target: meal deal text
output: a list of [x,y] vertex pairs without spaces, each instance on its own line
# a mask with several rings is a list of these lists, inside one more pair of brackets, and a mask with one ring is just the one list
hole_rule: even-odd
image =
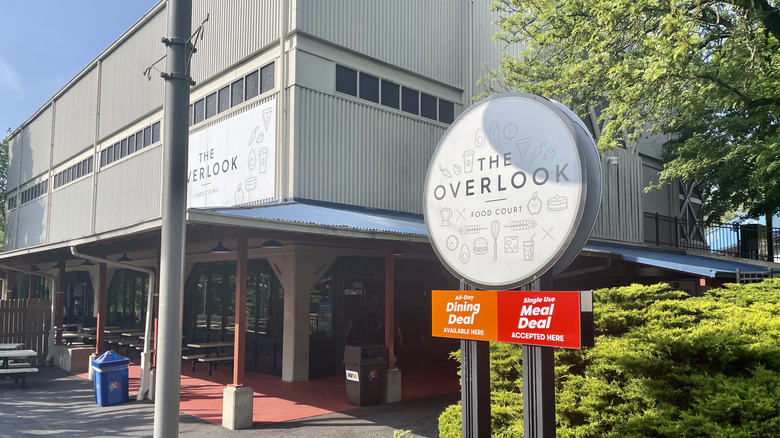
[[432,293],[432,335],[440,337],[504,342],[544,346],[580,349],[582,344],[580,291],[530,292],[504,291],[443,291],[437,290]]

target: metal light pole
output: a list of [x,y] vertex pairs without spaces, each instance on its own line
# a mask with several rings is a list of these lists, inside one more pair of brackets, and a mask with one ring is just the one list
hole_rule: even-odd
[[159,316],[159,326],[157,342],[157,361],[156,392],[154,423],[154,437],[165,438],[178,436],[181,368],[181,354],[183,279],[186,236],[186,180],[188,149],[188,110],[191,79],[187,71],[187,66],[189,47],[187,42],[191,32],[191,0],[168,0],[168,38],[162,39],[167,48],[167,73],[161,74],[165,81],[164,122],[163,148],[164,152],[163,175]]

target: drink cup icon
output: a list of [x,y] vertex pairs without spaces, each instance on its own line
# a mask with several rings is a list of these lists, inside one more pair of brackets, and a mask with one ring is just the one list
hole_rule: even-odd
[[473,170],[473,160],[474,152],[470,150],[464,152],[463,156],[464,162],[464,172],[467,173],[471,173]]
[[450,221],[449,221],[452,215],[452,212],[450,208],[446,207],[440,210],[440,211],[442,219],[441,225],[442,227],[449,226],[450,226]]
[[527,261],[533,261],[534,259],[534,243],[533,239],[528,241],[523,241],[523,250],[524,260]]
[[259,173],[266,173],[267,161],[268,149],[266,148],[262,148],[258,151],[259,167]]

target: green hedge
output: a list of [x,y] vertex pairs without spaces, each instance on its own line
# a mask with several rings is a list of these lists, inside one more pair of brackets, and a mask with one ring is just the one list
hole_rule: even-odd
[[[594,291],[594,304],[596,339],[595,347],[581,350],[556,350],[556,415],[557,437],[780,437],[780,278],[750,285],[730,285],[710,291],[703,297],[688,298],[685,293],[672,290],[665,284],[649,286],[638,285]],[[523,435],[521,350],[519,345],[494,343],[491,348],[492,437],[519,437]],[[460,405],[452,405],[439,418],[440,437],[460,437]]]

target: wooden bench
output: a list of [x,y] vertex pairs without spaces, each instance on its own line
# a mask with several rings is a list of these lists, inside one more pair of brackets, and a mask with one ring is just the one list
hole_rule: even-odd
[[0,376],[10,378],[14,378],[16,384],[21,377],[22,383],[21,387],[24,388],[26,381],[26,375],[33,373],[37,373],[39,370],[33,367],[26,368],[16,368],[0,369]]
[[198,360],[202,358],[206,358],[206,354],[184,354],[186,355],[182,355],[182,359],[185,360],[192,360],[192,372],[196,371],[195,370],[195,365]]
[[234,358],[233,356],[212,356],[210,357],[203,357],[198,359],[199,362],[205,362],[209,363],[209,376],[213,375],[212,374],[212,370],[217,368],[216,367],[224,362],[232,362]]

